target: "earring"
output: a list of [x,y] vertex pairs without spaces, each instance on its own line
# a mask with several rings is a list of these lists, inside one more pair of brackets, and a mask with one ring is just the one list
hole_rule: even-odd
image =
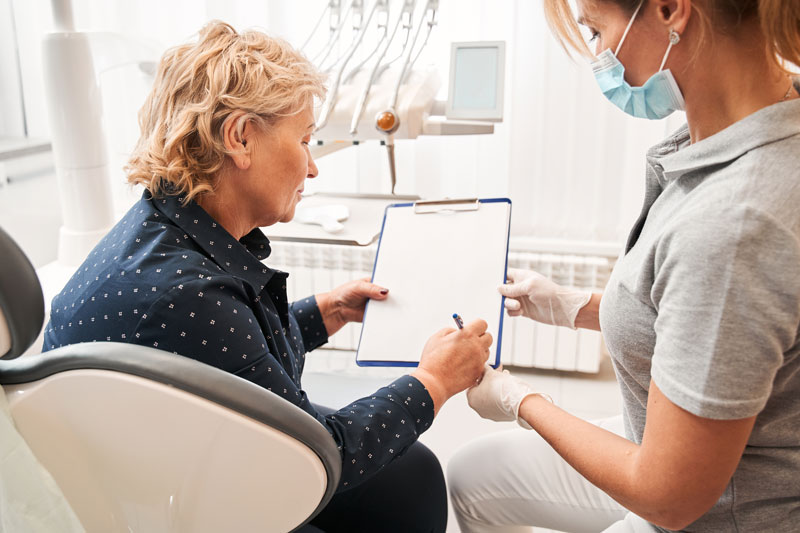
[[680,34],[673,29],[670,29],[669,36],[669,42],[673,45],[678,44],[680,40]]

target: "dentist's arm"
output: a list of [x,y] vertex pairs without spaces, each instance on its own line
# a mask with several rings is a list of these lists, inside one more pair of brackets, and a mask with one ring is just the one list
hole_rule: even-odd
[[573,325],[577,328],[589,329],[593,330],[600,331],[599,314],[599,308],[602,297],[602,293],[591,293],[589,302],[580,309],[577,314]]
[[534,429],[579,473],[630,511],[655,524],[670,530],[681,530],[707,512],[723,493],[739,462],[755,421],[755,417],[733,420],[716,420],[699,417],[677,406],[664,396],[654,382],[650,383],[646,422],[641,446],[565,412],[532,389],[529,384],[507,373],[487,368],[480,384],[468,390],[467,395],[470,406],[482,417],[500,421],[517,419],[521,426]]
[[521,402],[519,413],[564,459],[586,478],[632,512],[657,525],[672,530],[681,530],[699,518],[715,504],[723,493],[737,467],[755,422],[755,416],[737,420],[717,420],[699,417],[675,405],[651,381],[650,385],[645,428],[641,446],[569,414],[538,396],[529,396]]

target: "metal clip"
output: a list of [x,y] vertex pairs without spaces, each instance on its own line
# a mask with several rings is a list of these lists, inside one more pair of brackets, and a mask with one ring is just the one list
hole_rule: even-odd
[[423,201],[418,201],[414,203],[414,208],[415,214],[422,214],[449,211],[474,211],[480,209],[480,203],[478,198],[467,198],[465,199],[450,199]]

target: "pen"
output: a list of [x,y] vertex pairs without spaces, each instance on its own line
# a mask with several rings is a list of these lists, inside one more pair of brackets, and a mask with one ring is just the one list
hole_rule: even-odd
[[463,321],[461,317],[456,313],[455,312],[452,316],[458,328],[459,329],[463,329]]

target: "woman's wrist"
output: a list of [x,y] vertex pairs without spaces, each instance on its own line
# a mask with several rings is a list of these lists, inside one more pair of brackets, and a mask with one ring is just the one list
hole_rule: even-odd
[[533,422],[535,418],[535,414],[548,406],[553,406],[554,402],[551,396],[545,393],[535,392],[525,396],[520,403],[517,413],[517,421],[519,425],[526,429],[534,429]]
[[341,329],[347,322],[341,317],[341,312],[330,292],[326,292],[315,295],[318,307],[327,333],[329,337]]
[[575,318],[575,327],[600,331],[599,316],[599,308],[602,297],[602,293],[592,293],[588,302],[578,312]]
[[447,400],[449,396],[444,386],[439,379],[426,369],[422,368],[418,368],[409,374],[409,375],[421,382],[430,395],[433,402],[434,410],[434,416],[437,414],[440,408]]

